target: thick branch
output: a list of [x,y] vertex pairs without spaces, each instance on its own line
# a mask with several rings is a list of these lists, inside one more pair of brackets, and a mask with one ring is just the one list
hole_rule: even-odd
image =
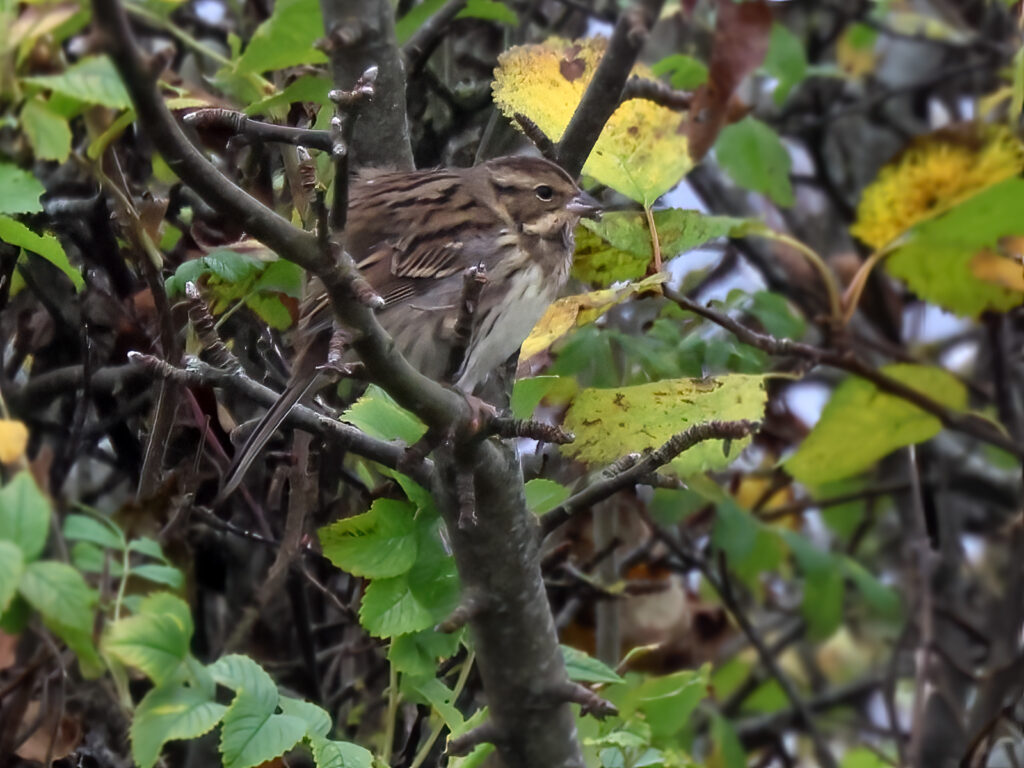
[[234,134],[234,140],[245,143],[260,142],[283,143],[326,151],[331,151],[331,139],[328,131],[298,128],[293,126],[279,125],[251,119],[240,111],[216,108],[198,109],[186,115],[182,121],[199,131],[210,130],[227,130]]
[[337,89],[348,89],[369,67],[378,66],[375,97],[362,111],[352,139],[352,167],[379,166],[409,170],[414,168],[406,114],[406,79],[396,45],[392,5],[385,0],[321,0],[320,5],[327,37],[326,49],[330,57],[332,77]]
[[572,175],[578,175],[607,121],[618,106],[628,77],[651,28],[659,15],[664,0],[639,0],[622,14],[617,23],[606,51],[580,103],[577,107],[557,147],[558,163]]

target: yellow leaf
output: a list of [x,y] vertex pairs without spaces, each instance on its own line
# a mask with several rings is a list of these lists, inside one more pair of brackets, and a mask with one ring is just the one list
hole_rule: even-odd
[[[564,426],[576,435],[576,441],[562,449],[567,454],[589,463],[608,463],[629,452],[644,452],[661,446],[669,437],[694,425],[711,420],[761,420],[766,400],[763,375],[730,374],[714,379],[669,379],[646,384],[605,389],[587,388],[578,394],[566,415]],[[722,469],[736,458],[750,438],[727,444],[720,440],[706,441],[677,457],[670,466],[681,477],[712,469]]]
[[9,464],[20,460],[24,455],[29,435],[26,427],[21,421],[15,420],[0,419],[0,463]]
[[[676,185],[692,166],[686,137],[681,131],[684,115],[646,100],[632,99],[620,105],[608,121],[583,169],[585,173],[636,201],[648,205]],[[560,139],[585,91],[607,46],[605,37],[574,41],[551,37],[546,43],[513,47],[499,57],[493,88],[495,101],[507,118],[519,113],[526,115],[554,142]],[[653,79],[650,68],[638,64],[632,74]]]
[[979,279],[1009,289],[1024,292],[1024,266],[1018,261],[1003,256],[990,250],[986,249],[976,254],[970,262],[970,268],[973,275]]
[[520,359],[525,360],[547,349],[557,340],[574,328],[592,322],[609,309],[634,294],[655,288],[667,279],[667,275],[660,273],[624,287],[616,289],[605,289],[561,298],[552,303],[523,344],[520,351]]

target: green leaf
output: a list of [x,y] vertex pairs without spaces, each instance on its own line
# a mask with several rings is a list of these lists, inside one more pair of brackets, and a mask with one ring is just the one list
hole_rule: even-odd
[[792,531],[783,531],[782,534],[803,574],[803,590],[802,615],[807,623],[809,636],[812,640],[821,641],[829,637],[842,623],[845,586],[843,562],[829,552],[816,547],[804,537]]
[[568,676],[572,681],[595,683],[621,683],[626,681],[606,664],[577,649],[562,644],[560,647]]
[[327,95],[333,87],[333,83],[329,78],[315,75],[303,75],[292,82],[280,92],[262,100],[256,102],[245,108],[245,114],[251,116],[266,113],[278,113],[293,103],[300,102],[314,102],[326,106],[331,103]]
[[362,396],[342,415],[341,420],[350,423],[373,437],[385,440],[401,440],[410,445],[419,440],[427,430],[424,424],[414,415],[400,406],[385,392],[375,385],[370,385]]
[[538,515],[544,514],[560,504],[570,495],[569,489],[556,482],[542,478],[536,478],[527,482],[524,487],[527,507],[533,514]]
[[0,615],[4,614],[8,608],[17,591],[18,584],[25,567],[24,559],[21,549],[12,542],[5,540],[0,540]]
[[464,8],[457,14],[456,18],[474,18],[494,21],[512,26],[518,26],[519,21],[515,12],[504,3],[497,0],[468,0]]
[[372,768],[374,764],[373,754],[361,746],[351,743],[323,739],[312,741],[312,748],[315,765],[319,768]]
[[515,419],[527,419],[532,417],[541,400],[551,392],[560,381],[560,377],[554,376],[539,376],[535,377],[517,379],[514,384],[510,402],[510,408]]
[[126,545],[123,534],[112,523],[101,521],[87,515],[71,514],[66,517],[63,527],[63,535],[67,540],[92,542],[100,547],[123,551]]
[[80,573],[67,564],[54,561],[40,561],[29,564],[24,570],[19,586],[19,592],[26,601],[41,614],[44,624],[67,644],[78,656],[84,675],[94,677],[100,673],[102,666],[91,640],[97,593],[86,584]]
[[[586,231],[601,238],[596,242],[583,235],[574,257],[573,274],[580,279],[600,285],[642,277],[653,257],[653,245],[646,218],[642,212],[608,212],[599,221],[581,220],[580,234]],[[747,221],[739,218],[707,215],[695,210],[669,209],[654,212],[653,216],[663,260],[667,262],[716,238],[734,236],[746,227]]]
[[725,552],[730,568],[748,584],[759,578],[761,573],[773,570],[782,562],[785,548],[778,534],[741,508],[730,497],[717,504],[712,539],[713,544]]
[[760,322],[766,332],[778,338],[799,339],[805,334],[806,324],[803,319],[795,315],[786,299],[779,294],[766,291],[758,291],[752,295],[752,303],[746,310]]
[[34,480],[28,471],[21,471],[10,480],[0,491],[0,540],[12,541],[19,548],[26,563],[36,560],[41,554],[44,548],[48,533],[51,512],[49,502],[36,485]]
[[774,92],[774,101],[780,107],[785,101],[792,88],[803,80],[807,73],[808,64],[803,44],[799,38],[783,24],[777,22],[772,25],[769,47],[763,65],[766,72],[779,81]]
[[626,692],[618,702],[621,717],[628,721],[638,713],[642,713],[647,724],[650,728],[652,740],[668,739],[679,733],[689,721],[691,715],[701,701],[707,697],[710,665],[705,665],[698,670],[686,670],[658,677],[650,677]]
[[402,46],[424,22],[444,5],[445,0],[424,0],[411,8],[402,18],[397,20],[395,27],[397,43]]
[[693,90],[708,81],[708,68],[703,62],[683,54],[672,54],[658,61],[652,68],[653,74],[659,77],[666,74],[670,74],[670,84],[674,89],[683,90]]
[[325,738],[330,732],[332,725],[331,719],[327,712],[319,706],[310,702],[286,696],[280,694],[278,702],[279,707],[284,714],[300,718],[305,724],[307,738]]
[[[36,253],[62,271],[71,281],[77,291],[84,287],[84,280],[79,271],[71,265],[60,242],[51,234],[39,235],[20,222],[6,216],[0,215],[0,240]],[[0,208],[2,208],[5,193],[0,186]],[[2,170],[0,170],[0,184],[2,184]]]
[[1024,303],[1024,293],[996,282],[982,279],[974,272],[984,251],[999,256],[1003,238],[1024,235],[1024,219],[1020,215],[1024,202],[1024,179],[1013,177],[980,192],[942,215],[917,225],[908,234],[906,244],[898,248],[884,263],[889,273],[905,281],[912,290],[923,298],[961,315],[976,317],[986,310],[1005,311]]
[[245,297],[245,305],[254,312],[257,316],[271,327],[277,330],[284,330],[290,327],[293,322],[292,314],[277,296],[270,296],[254,294]]
[[654,520],[663,525],[669,526],[674,525],[684,520],[697,511],[709,505],[709,500],[700,494],[688,488],[678,489],[656,488],[653,493],[653,497],[648,507],[649,513]]
[[418,538],[414,506],[407,502],[388,499],[377,499],[366,513],[337,521],[320,529],[319,536],[324,555],[336,566],[357,576],[369,578],[385,578],[398,576],[410,570],[416,561]]
[[225,768],[251,768],[281,755],[296,745],[306,734],[306,722],[298,716],[275,713],[279,702],[279,694],[270,676],[252,659],[239,655],[230,655],[221,658],[208,668],[216,682],[236,690],[236,696],[222,718],[220,750]]
[[452,656],[458,649],[461,633],[446,633],[431,629],[421,631],[393,637],[388,652],[388,659],[398,672],[419,676],[433,675],[436,671],[438,660]]
[[25,77],[21,82],[30,83],[86,104],[96,104],[116,109],[126,109],[131,107],[131,99],[112,61],[104,55],[83,58],[60,74]]
[[777,134],[768,125],[750,116],[741,121],[726,127],[720,134],[715,146],[715,154],[719,164],[739,186],[764,194],[781,207],[788,207],[794,204],[794,196],[789,177],[791,163],[789,155]]
[[418,525],[418,550],[416,563],[410,571],[394,578],[374,579],[367,588],[360,609],[360,620],[364,628],[371,634],[378,637],[389,637],[427,629],[445,618],[455,607],[458,597],[458,580],[453,561],[446,553],[440,540],[437,521],[433,521],[428,525]]
[[66,118],[52,111],[42,99],[34,98],[27,101],[20,114],[21,125],[37,159],[64,162],[70,154],[72,135]]
[[281,0],[275,4],[272,15],[257,28],[237,64],[237,71],[241,73],[260,73],[302,64],[326,63],[325,54],[313,47],[314,42],[324,36],[323,23],[318,0]]
[[[879,390],[873,383],[851,376],[837,387],[818,422],[794,455],[784,462],[785,469],[800,482],[813,486],[858,474],[898,448],[930,439],[941,430],[941,421],[907,401]],[[954,410],[963,410],[967,404],[967,390],[957,378],[942,369],[909,364],[896,364],[881,368],[882,372]]]
[[716,713],[712,717],[710,733],[713,746],[712,757],[714,764],[726,768],[746,768],[747,764],[746,754],[736,733],[729,721]]
[[169,565],[147,564],[131,567],[131,575],[156,583],[163,584],[174,589],[180,589],[184,584],[184,578],[182,572],[177,568]]
[[[19,168],[13,164],[0,162],[0,214],[19,213],[35,213],[43,210],[39,200],[45,189],[41,183],[30,173]],[[1,231],[0,239],[6,239]]]
[[158,542],[148,537],[140,537],[129,542],[128,548],[131,552],[135,552],[164,562],[168,562]]
[[861,564],[849,558],[844,558],[843,564],[845,573],[851,580],[869,607],[883,618],[896,621],[902,617],[902,603],[898,592],[893,588],[883,584]]
[[227,707],[214,701],[204,692],[194,687],[174,684],[154,688],[148,692],[136,708],[130,729],[131,746],[133,759],[139,768],[151,768],[159,758],[164,745],[167,741],[196,739],[213,729],[220,721]]
[[456,696],[443,682],[432,675],[420,677],[406,675],[401,678],[401,689],[403,694],[413,702],[429,704],[451,730],[457,731],[464,727],[465,720],[461,713],[454,703]]
[[[714,419],[726,420],[741,419],[759,420],[763,415],[766,398],[763,375],[732,374],[713,379],[671,379],[639,385],[604,389],[584,389],[577,395],[565,417],[564,426],[576,434],[576,442],[561,447],[563,453],[590,463],[609,463],[627,452],[641,452],[658,447],[674,434],[694,425]],[[669,466],[681,476],[728,466],[750,441],[749,437],[727,445],[721,440],[706,441],[695,446],[674,460]]]
[[120,619],[108,625],[103,642],[104,649],[123,663],[141,670],[159,686],[173,677],[189,654],[189,647],[194,628],[188,605],[175,595],[165,592],[159,592],[148,596],[143,600],[138,615]]

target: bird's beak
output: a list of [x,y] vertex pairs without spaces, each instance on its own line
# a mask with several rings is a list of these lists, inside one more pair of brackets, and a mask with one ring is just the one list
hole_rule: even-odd
[[584,218],[589,218],[596,219],[600,218],[602,207],[601,203],[592,196],[584,191],[581,191],[567,203],[566,208],[568,211]]

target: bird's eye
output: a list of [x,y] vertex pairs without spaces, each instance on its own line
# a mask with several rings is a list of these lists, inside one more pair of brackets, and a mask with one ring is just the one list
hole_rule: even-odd
[[535,188],[535,192],[539,200],[547,202],[553,199],[553,189],[547,185],[540,185]]

